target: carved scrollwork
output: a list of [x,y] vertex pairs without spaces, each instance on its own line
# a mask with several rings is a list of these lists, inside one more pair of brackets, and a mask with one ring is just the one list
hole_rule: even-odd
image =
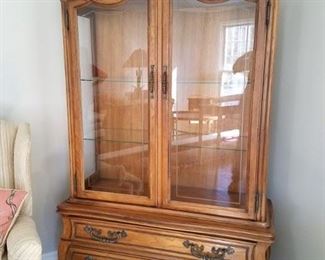
[[215,247],[212,247],[211,252],[204,252],[204,247],[203,245],[199,246],[198,244],[193,243],[188,240],[187,240],[183,242],[183,244],[186,248],[190,248],[191,252],[192,255],[197,258],[205,260],[225,260],[226,255],[231,255],[235,253],[235,250],[231,247],[230,246],[226,248],[220,248],[216,249]]
[[[196,0],[205,4],[219,4],[224,3],[230,1],[228,0]],[[246,1],[251,2],[255,2],[258,0],[244,0]]]
[[115,232],[109,231],[107,232],[107,236],[103,236],[102,234],[102,230],[98,229],[96,229],[88,225],[87,225],[84,227],[84,231],[88,234],[89,234],[92,239],[103,243],[117,243],[119,239],[126,237],[127,237],[127,232],[123,230],[121,231],[113,231]]
[[230,0],[197,0],[200,2],[207,4],[215,4],[224,3]]
[[128,0],[91,0],[91,2],[98,4],[104,5],[105,4],[122,4],[126,2]]

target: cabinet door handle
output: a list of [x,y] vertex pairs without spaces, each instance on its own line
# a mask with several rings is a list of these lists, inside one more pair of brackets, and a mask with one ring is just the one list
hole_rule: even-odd
[[84,227],[84,231],[88,234],[89,234],[92,239],[103,243],[117,243],[119,239],[126,237],[127,237],[127,232],[123,230],[121,231],[113,231],[115,232],[109,231],[107,232],[107,236],[103,236],[102,234],[102,230],[98,229],[96,229],[88,225],[87,225]]
[[205,260],[225,260],[226,255],[230,255],[234,254],[235,250],[231,247],[230,246],[226,248],[218,248],[212,247],[211,252],[204,252],[204,247],[203,245],[199,246],[198,244],[193,243],[188,240],[187,240],[183,242],[183,244],[186,248],[190,248],[191,253],[194,257]]
[[162,90],[163,96],[166,100],[167,99],[168,87],[168,76],[167,72],[168,68],[167,66],[163,66],[162,84]]
[[149,80],[149,86],[150,98],[154,98],[154,91],[155,79],[154,75],[155,77],[155,65],[151,65],[150,67]]

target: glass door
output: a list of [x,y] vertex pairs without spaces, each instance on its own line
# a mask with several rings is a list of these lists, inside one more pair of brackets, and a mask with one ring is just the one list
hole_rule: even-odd
[[169,126],[163,137],[163,149],[168,155],[163,163],[167,166],[163,173],[163,177],[168,188],[163,191],[164,206],[169,208],[245,218],[254,218],[254,204],[256,189],[256,176],[257,162],[256,158],[258,130],[260,110],[259,106],[262,83],[260,78],[253,73],[257,67],[263,69],[263,61],[256,59],[257,50],[263,56],[263,42],[257,38],[265,36],[264,22],[258,12],[259,8],[257,1],[239,0],[175,0],[165,4],[165,17],[170,20],[170,27],[164,29],[165,41],[170,43],[170,48],[165,50],[165,64],[169,64],[168,69],[168,93],[163,102],[164,123]]
[[77,54],[79,58],[79,71],[75,72],[78,76],[78,93],[73,96],[81,98],[78,102],[81,115],[80,122],[80,147],[83,152],[78,166],[80,171],[77,180],[78,196],[81,197],[139,204],[155,205],[156,196],[155,192],[156,182],[156,167],[155,163],[156,149],[155,111],[156,107],[156,50],[155,46],[156,22],[156,1],[141,0],[127,1],[102,1],[91,1],[87,4],[75,8],[75,16],[71,19],[76,19],[73,24],[77,24],[77,28],[71,28],[75,32]]

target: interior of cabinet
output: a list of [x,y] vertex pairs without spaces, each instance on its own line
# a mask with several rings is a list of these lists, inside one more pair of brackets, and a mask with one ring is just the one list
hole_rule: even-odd
[[254,35],[256,3],[245,1],[225,1],[221,4],[205,4],[195,0],[173,1],[171,30],[172,46],[172,87],[169,107],[171,128],[169,150],[169,170],[171,174],[171,200],[194,203],[242,208],[247,206],[246,196],[247,192],[249,147],[250,107],[252,99],[251,65],[254,54]]
[[[254,34],[256,6],[255,1],[231,0],[221,4],[205,4],[195,0],[173,0],[171,29],[172,62],[172,73],[170,85],[169,110],[169,129],[162,129],[169,132],[169,151],[170,199],[176,201],[242,208],[246,207],[246,200],[248,177],[250,107],[253,89],[251,66],[254,58]],[[148,2],[144,0],[137,0],[110,7],[88,6],[78,11],[79,48],[81,67],[80,76],[83,116],[85,174],[85,189],[145,196],[149,194],[149,154],[150,149],[148,77]]]
[[81,78],[84,138],[85,153],[85,189],[146,196],[149,192],[148,180],[149,152],[148,114],[149,110],[148,93],[148,42],[147,32],[148,22],[147,0],[128,1],[128,4],[104,8],[99,8],[95,6],[89,6],[81,11],[78,18],[79,30],[79,40],[81,63]]

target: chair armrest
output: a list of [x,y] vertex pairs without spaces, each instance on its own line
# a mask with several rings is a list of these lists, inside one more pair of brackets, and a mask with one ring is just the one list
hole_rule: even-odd
[[42,254],[42,248],[39,236],[37,232],[35,224],[32,218],[28,216],[22,216],[24,215],[18,217],[7,238],[7,244],[8,260],[41,260]]

